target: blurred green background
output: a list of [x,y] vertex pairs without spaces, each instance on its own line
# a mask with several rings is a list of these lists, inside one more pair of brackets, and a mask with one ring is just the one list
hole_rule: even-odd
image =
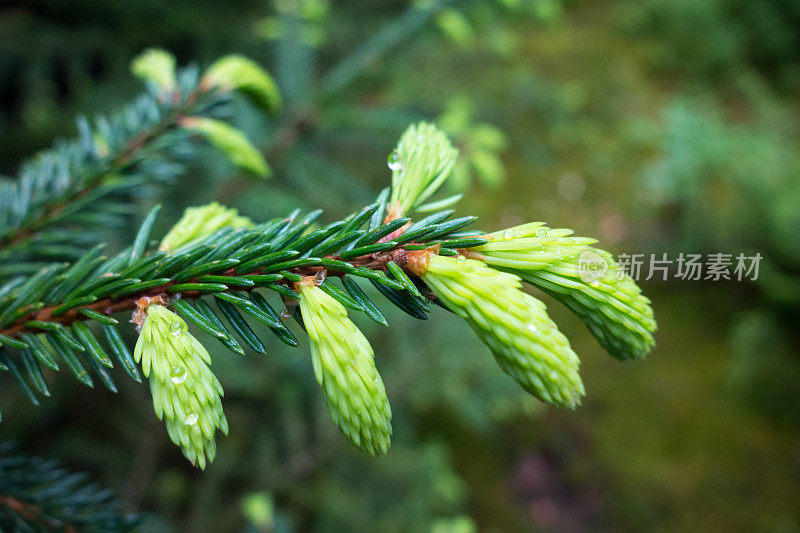
[[[547,307],[582,359],[587,398],[576,412],[554,410],[532,400],[500,370],[461,320],[439,311],[426,324],[393,312],[388,330],[355,318],[372,342],[393,408],[395,437],[389,455],[375,460],[352,449],[331,422],[312,372],[306,346],[293,350],[274,343],[270,356],[238,358],[217,349],[214,368],[223,384],[231,435],[220,440],[218,458],[204,473],[189,466],[153,415],[148,388],[123,379],[119,396],[83,388],[71,379],[55,379],[53,397],[34,409],[14,390],[0,391],[5,413],[0,438],[17,438],[26,449],[92,472],[96,480],[118,490],[129,508],[153,513],[144,531],[587,531],[800,531],[800,114],[800,2],[792,0],[578,0],[416,1],[234,0],[230,1],[6,0],[0,8],[0,173],[13,175],[20,162],[58,137],[75,135],[74,116],[112,111],[142,89],[127,71],[130,60],[147,46],[165,47],[185,63],[204,65],[225,53],[240,52],[264,64],[276,76],[287,104],[283,114],[265,121],[243,104],[235,109],[237,122],[265,152],[276,173],[269,182],[251,182],[217,157],[190,162],[187,174],[167,196],[162,231],[188,206],[216,198],[259,220],[296,208],[324,207],[329,221],[369,202],[390,178],[384,161],[403,129],[413,120],[436,120],[451,133],[464,154],[452,187],[466,193],[459,212],[479,215],[486,231],[537,219],[600,239],[601,246],[615,253],[763,255],[757,281],[692,281],[676,279],[641,281],[658,318],[657,348],[646,361],[621,364],[604,354],[577,319],[549,299]],[[108,238],[129,240],[130,230]]]

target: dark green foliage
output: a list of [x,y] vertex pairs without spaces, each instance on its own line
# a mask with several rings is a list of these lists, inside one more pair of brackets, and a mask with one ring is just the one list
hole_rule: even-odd
[[84,473],[75,473],[61,466],[58,462],[24,454],[18,451],[15,445],[6,442],[0,444],[0,530],[20,532],[61,531],[112,532],[131,531],[143,522],[144,516],[123,513],[113,491],[88,483],[88,475]]
[[[198,69],[190,68],[179,72],[178,99],[160,97],[156,92],[143,95],[127,108],[109,118],[99,117],[91,127],[86,119],[79,122],[79,139],[59,143],[51,150],[43,152],[23,167],[15,181],[0,180],[0,259],[3,263],[0,279],[39,270],[41,260],[84,258],[84,262],[74,264],[69,276],[80,277],[83,269],[96,258],[82,255],[86,249],[106,237],[100,229],[124,223],[126,211],[119,211],[132,197],[146,194],[153,185],[172,181],[182,168],[175,160],[197,151],[196,146],[176,123],[177,116],[188,114],[197,115],[217,113],[227,97],[199,89]],[[128,262],[134,262],[145,248],[157,211],[153,210],[128,254]]]

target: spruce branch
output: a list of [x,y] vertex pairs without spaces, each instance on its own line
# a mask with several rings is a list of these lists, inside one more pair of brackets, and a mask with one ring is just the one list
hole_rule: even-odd
[[18,451],[13,443],[0,443],[0,531],[43,531],[86,532],[131,531],[144,521],[142,516],[120,512],[120,503],[112,491],[87,482],[87,474],[72,472],[62,467],[58,462],[24,454]]
[[[170,181],[183,171],[178,161],[199,149],[187,130],[196,123],[216,127],[211,142],[234,160],[262,175],[266,173],[266,164],[239,131],[220,121],[212,121],[207,115],[219,114],[230,97],[228,93],[242,86],[254,93],[240,73],[214,70],[202,78],[193,66],[174,72],[174,58],[162,51],[147,51],[134,61],[132,69],[136,74],[149,80],[150,91],[110,117],[99,117],[92,126],[85,118],[78,121],[79,136],[76,140],[59,142],[51,149],[42,152],[23,165],[15,181],[0,181],[0,273],[0,277],[29,273],[41,266],[43,260],[73,259],[102,238],[97,228],[119,223],[133,197],[149,193],[154,185]],[[248,76],[258,69],[262,80],[270,78],[255,65],[250,65]],[[269,98],[277,100],[270,92],[273,88],[262,88],[254,94],[269,94]],[[234,56],[239,63],[244,59]]]
[[[69,266],[65,263],[44,269],[21,286],[9,291],[8,296],[0,301],[12,304],[0,316],[0,341],[38,333],[47,328],[68,327],[77,321],[87,320],[93,312],[108,316],[123,311],[136,309],[138,300],[156,297],[194,299],[231,290],[248,292],[263,286],[296,299],[296,294],[288,287],[297,277],[314,276],[323,272],[332,278],[351,275],[368,279],[395,290],[403,290],[405,286],[386,274],[393,259],[420,246],[419,242],[405,246],[393,241],[379,242],[381,238],[408,219],[395,220],[369,230],[360,229],[378,208],[377,202],[323,228],[305,233],[321,212],[313,212],[298,221],[299,212],[251,227],[249,221],[216,203],[190,209],[162,241],[157,250],[133,262],[128,261],[132,247],[96,265],[93,276],[86,276],[84,264],[98,263],[100,248],[96,249],[80,262]],[[451,227],[446,223],[436,223],[441,217],[414,229],[416,234],[438,237],[438,229]],[[210,235],[168,252],[199,230],[218,229]],[[438,246],[462,246],[462,238],[451,241],[436,240]],[[37,292],[44,298],[32,303],[24,300]],[[456,230],[471,221],[457,220]],[[485,243],[485,239],[476,238],[474,243]]]
[[[100,195],[91,196],[93,201],[110,194],[126,186],[116,176],[123,174],[142,157],[141,152],[176,125],[176,120],[179,116],[200,112],[202,103],[196,88],[182,98],[178,105],[171,103],[161,103],[151,95],[144,95],[121,113],[110,119],[98,119],[98,123],[107,123],[109,130],[123,129],[124,116],[139,115],[140,125],[132,131],[118,134],[125,137],[119,146],[111,147],[103,137],[93,138],[93,132],[85,126],[81,133],[82,138],[41,153],[30,163],[23,167],[14,188],[8,185],[2,193],[10,199],[6,204],[10,207],[14,198],[21,198],[17,211],[19,215],[6,223],[0,242],[4,249],[20,245],[51,225],[57,224],[74,211],[68,209],[73,203],[88,197],[105,182],[112,184]],[[61,179],[73,181],[57,188],[48,186],[50,181],[55,181],[57,168],[67,166]],[[30,191],[31,199],[25,198],[26,188]],[[37,185],[34,181],[44,182]]]
[[[0,362],[32,402],[49,393],[43,366],[55,370],[64,364],[78,380],[93,387],[91,371],[111,390],[117,389],[107,369],[115,358],[132,378],[139,379],[137,361],[150,383],[156,414],[165,419],[170,436],[193,463],[202,467],[215,456],[215,430],[228,431],[221,403],[222,386],[210,370],[208,352],[186,327],[198,328],[236,354],[268,351],[259,334],[266,329],[292,347],[300,342],[284,322],[292,316],[308,334],[316,375],[335,422],[355,446],[374,454],[384,453],[389,446],[391,412],[370,344],[348,317],[348,312],[362,312],[377,323],[387,324],[385,316],[359,284],[369,281],[388,302],[418,319],[428,319],[433,302],[462,316],[492,352],[499,366],[535,396],[556,406],[575,407],[584,392],[578,372],[579,360],[538,299],[521,291],[522,280],[553,293],[582,318],[613,356],[642,355],[652,347],[655,327],[649,302],[630,279],[584,279],[579,260],[586,253],[606,254],[592,247],[596,240],[572,236],[570,231],[532,223],[489,234],[468,229],[477,217],[454,217],[455,209],[436,210],[418,220],[403,216],[433,194],[452,168],[455,152],[448,140],[431,125],[413,125],[402,138],[396,153],[402,154],[403,171],[393,173],[392,190],[383,190],[374,201],[343,219],[319,225],[320,209],[301,216],[299,209],[282,218],[256,223],[216,203],[190,209],[158,244],[151,234],[158,206],[147,215],[130,247],[111,257],[103,257],[98,246],[73,263],[53,264],[26,279],[12,281],[0,288]],[[142,329],[132,357],[118,332],[123,311],[132,312],[131,321]],[[106,338],[105,347],[96,337],[90,323],[99,321]]]

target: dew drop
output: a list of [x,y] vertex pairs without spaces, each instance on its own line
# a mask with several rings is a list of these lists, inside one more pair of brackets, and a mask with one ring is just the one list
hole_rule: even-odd
[[387,165],[390,170],[395,171],[402,170],[403,166],[400,160],[399,152],[395,151],[387,158]]
[[316,285],[321,285],[324,281],[326,277],[326,271],[325,269],[321,269],[316,272],[314,276]]
[[179,321],[175,321],[170,324],[170,333],[174,336],[179,336],[183,334],[184,332],[184,324],[183,324]]
[[537,238],[543,238],[547,237],[548,233],[548,230],[543,228],[539,229],[538,229],[535,234]]
[[195,413],[189,413],[184,420],[184,424],[188,426],[192,426],[196,425],[199,419],[199,416]]
[[175,366],[171,368],[170,375],[170,379],[172,383],[176,384],[180,384],[186,381],[188,374],[187,370],[183,367],[179,366]]
[[535,333],[539,329],[533,324],[529,324],[527,327],[528,330]]
[[458,262],[456,263],[465,264],[466,262],[466,257],[462,255],[459,255],[456,260]]
[[291,314],[288,309],[284,308],[281,312],[279,316],[279,317],[283,322],[292,316],[292,312]]
[[511,229],[507,229],[505,230],[504,230],[502,235],[505,240],[509,240],[513,238],[514,237],[514,233]]

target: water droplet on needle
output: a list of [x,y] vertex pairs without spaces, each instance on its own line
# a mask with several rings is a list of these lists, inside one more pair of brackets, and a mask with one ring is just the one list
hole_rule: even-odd
[[188,374],[187,370],[183,367],[177,366],[173,366],[170,372],[170,379],[172,383],[176,384],[180,384],[186,381]]
[[394,150],[387,160],[387,165],[390,170],[395,171],[402,170],[403,166],[400,161],[400,157],[398,152]]

